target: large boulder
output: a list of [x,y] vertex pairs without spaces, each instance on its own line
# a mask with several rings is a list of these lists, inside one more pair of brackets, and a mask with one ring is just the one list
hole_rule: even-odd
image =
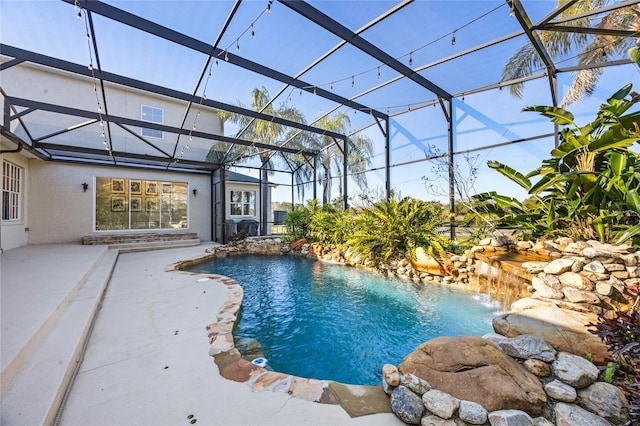
[[303,246],[303,245],[308,243],[308,240],[303,238],[290,243],[290,246],[292,250],[301,250]]
[[506,313],[493,318],[493,327],[495,332],[507,337],[513,337],[525,334],[530,334],[540,337],[558,351],[567,352],[583,357],[589,355],[596,365],[605,365],[611,359],[611,355],[600,338],[589,332],[589,324],[597,324],[596,314],[551,307],[540,306],[532,309],[526,309],[517,313]]
[[421,247],[417,247],[416,249],[414,258],[411,259],[411,263],[414,269],[420,272],[423,272],[438,276],[443,276],[447,275],[447,271],[443,265],[426,250]]
[[473,336],[462,336],[460,337],[438,337],[419,346],[415,351],[408,355],[398,367],[399,371],[404,374],[412,374],[429,382],[434,388],[460,399],[476,402],[489,411],[508,409],[516,409],[524,411],[534,416],[541,414],[546,401],[546,395],[539,380],[514,360],[500,351],[495,345],[487,340]]

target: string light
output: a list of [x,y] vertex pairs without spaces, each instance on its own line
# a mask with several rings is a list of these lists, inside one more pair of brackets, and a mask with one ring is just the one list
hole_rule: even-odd
[[355,82],[354,77],[355,76],[352,76],[351,81],[351,87],[354,87]]
[[451,44],[454,45],[456,44],[456,40],[455,35],[456,31],[455,31],[452,33]]
[[271,5],[273,0],[270,0],[268,3],[267,8],[266,6],[266,11],[269,15],[271,12]]
[[[89,62],[88,69],[91,73],[93,81],[93,89],[96,101],[101,136],[103,144],[106,148],[110,156],[112,155],[112,148],[109,141],[107,139],[104,127],[104,122],[101,104],[97,86],[97,79],[95,74],[95,70],[93,66],[93,55],[91,45],[91,38],[86,14],[84,17],[85,33],[89,55]],[[78,20],[82,21],[83,16],[82,9],[79,4],[78,0],[75,0],[74,4],[76,8]]]
[[255,32],[253,26],[253,22],[251,25],[251,39],[255,39]]
[[515,6],[513,1],[511,1],[510,4],[510,11],[509,15],[510,17],[514,17],[515,15]]
[[[455,44],[455,33],[459,30],[463,29],[478,21],[495,12],[502,7],[503,7],[509,3],[503,3],[465,23],[452,31],[442,35],[414,49],[407,54],[403,54],[393,59],[400,60],[409,55],[409,66],[413,66],[413,54],[451,36],[452,38],[452,44]],[[380,70],[381,65],[378,65],[371,68],[343,78],[335,79],[331,82],[316,85],[319,87],[331,86],[335,83],[346,81],[350,78],[353,80],[354,76],[359,76],[371,72],[376,72],[377,76],[381,77]],[[386,63],[382,65],[387,65]]]
[[229,60],[229,59],[227,51],[225,51],[224,61],[225,60],[227,63]]
[[236,50],[239,52],[240,51],[239,40],[236,40]]

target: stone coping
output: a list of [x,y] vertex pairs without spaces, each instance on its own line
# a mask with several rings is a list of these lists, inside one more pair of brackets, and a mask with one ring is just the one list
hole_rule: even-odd
[[[232,278],[217,274],[195,273],[185,271],[183,269],[220,256],[214,252],[172,264],[165,271],[170,272],[181,272],[201,276],[203,280],[217,280],[227,287],[227,298],[218,311],[215,321],[206,326],[210,346],[209,353],[218,367],[221,376],[229,380],[246,383],[255,392],[269,391],[286,393],[291,396],[318,403],[339,405],[352,417],[392,412],[390,401],[381,386],[367,386],[344,384],[333,381],[298,377],[284,373],[272,371],[257,365],[244,358],[234,343],[233,329],[241,307],[243,296],[242,286]],[[245,253],[234,253],[234,255],[241,255]]]

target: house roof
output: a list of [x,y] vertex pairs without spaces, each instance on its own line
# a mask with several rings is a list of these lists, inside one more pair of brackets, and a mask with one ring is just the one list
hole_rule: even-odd
[[247,183],[251,183],[258,184],[261,182],[260,179],[245,175],[235,172],[227,170],[226,173],[226,180],[232,182]]

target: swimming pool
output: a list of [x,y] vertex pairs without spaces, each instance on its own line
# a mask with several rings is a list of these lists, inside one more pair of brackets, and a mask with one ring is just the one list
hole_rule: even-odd
[[242,306],[233,336],[255,338],[260,342],[268,362],[267,368],[300,377],[339,381],[346,384],[377,385],[381,383],[381,368],[384,363],[398,364],[421,343],[438,336],[481,335],[492,331],[491,321],[497,312],[498,303],[487,300],[485,296],[441,286],[416,283],[369,273],[360,269],[326,263],[295,256],[245,256],[220,257],[194,266],[188,270],[225,275],[232,278],[242,285],[244,292]]

